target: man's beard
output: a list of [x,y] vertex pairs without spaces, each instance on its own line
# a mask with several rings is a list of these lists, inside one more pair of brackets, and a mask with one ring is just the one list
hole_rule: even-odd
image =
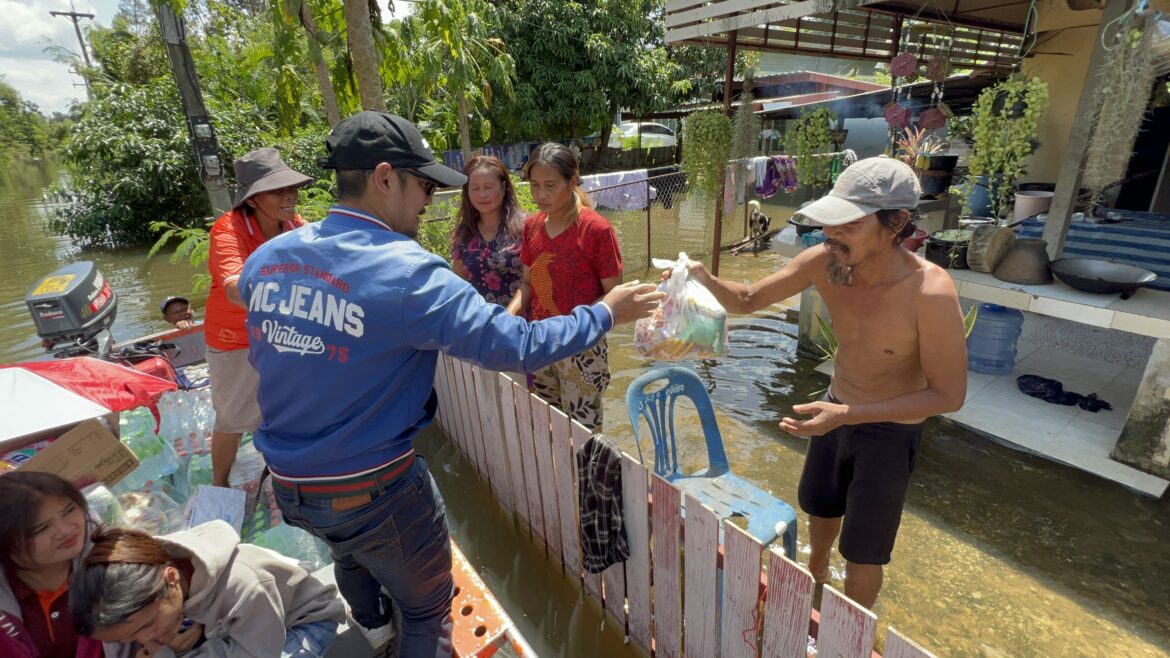
[[[837,255],[831,250],[829,252],[829,258],[825,266],[826,275],[831,283],[847,287],[852,286],[852,277],[853,267],[838,261]],[[838,247],[844,256],[848,255],[849,251],[848,247],[840,243],[833,242],[834,246]]]

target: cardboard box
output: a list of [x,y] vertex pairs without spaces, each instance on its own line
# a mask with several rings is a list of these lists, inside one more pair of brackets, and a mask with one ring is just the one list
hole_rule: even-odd
[[140,463],[131,450],[123,444],[99,421],[95,419],[82,422],[63,434],[54,442],[22,465],[20,469],[57,474],[78,486],[84,486],[99,481],[108,486],[114,485],[135,469]]

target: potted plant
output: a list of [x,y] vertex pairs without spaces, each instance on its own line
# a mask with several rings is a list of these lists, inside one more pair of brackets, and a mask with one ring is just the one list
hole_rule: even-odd
[[815,196],[821,190],[832,184],[832,158],[827,156],[828,150],[832,143],[832,126],[833,116],[825,107],[803,114],[797,122],[795,132],[797,177],[800,184],[810,187]]
[[1047,83],[1041,80],[1016,74],[983,91],[973,107],[971,125],[974,147],[968,161],[969,177],[966,185],[967,193],[964,205],[964,214],[972,214],[973,206],[977,205],[977,186],[982,185],[987,189],[989,216],[1000,219],[1006,216],[1012,202],[1016,183],[1025,172],[1024,162],[1037,148],[1036,134],[1038,120],[1047,110],[1049,101]]
[[934,198],[945,193],[951,184],[951,175],[957,164],[958,156],[946,154],[949,144],[932,135],[928,135],[925,128],[914,129],[907,126],[895,141],[895,157],[914,168],[922,184],[924,197]]
[[967,251],[974,232],[967,229],[954,229],[934,232],[925,242],[925,251],[924,255],[927,260],[947,269],[967,269]]
[[689,181],[695,188],[712,197],[720,197],[722,193],[723,171],[730,156],[732,137],[731,121],[722,110],[709,110],[690,114],[683,121],[683,149],[682,168],[686,173]]

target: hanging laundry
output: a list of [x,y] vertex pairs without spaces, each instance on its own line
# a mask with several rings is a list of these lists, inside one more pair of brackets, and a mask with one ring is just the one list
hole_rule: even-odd
[[798,182],[795,158],[787,155],[781,155],[779,156],[773,156],[773,162],[775,166],[778,178],[778,186],[786,192],[790,193],[795,192],[798,188]]
[[763,167],[764,173],[762,181],[757,173],[756,195],[761,198],[766,199],[771,197],[777,193],[781,187],[781,173],[775,157],[763,158]]
[[649,202],[656,197],[657,191],[647,183],[648,170],[641,169],[622,172],[610,172],[582,177],[580,186],[588,192],[596,207],[615,210],[638,210],[645,209]]
[[737,166],[730,164],[725,167],[724,195],[723,199],[724,209],[730,209],[735,202],[736,198],[735,190],[736,186],[736,174]]
[[624,172],[621,181],[623,185],[621,189],[623,193],[619,209],[626,210],[638,210],[645,209],[651,200],[655,198],[657,194],[656,190],[648,184],[648,169],[639,169]]
[[767,170],[770,158],[766,156],[758,156],[751,159],[751,168],[755,177],[755,184],[757,191],[763,186],[766,181],[767,175]]
[[596,434],[585,442],[576,456],[579,490],[580,535],[583,566],[588,573],[599,573],[614,564],[625,561],[630,555],[628,539],[624,526],[621,466],[621,455],[616,444],[600,434]]

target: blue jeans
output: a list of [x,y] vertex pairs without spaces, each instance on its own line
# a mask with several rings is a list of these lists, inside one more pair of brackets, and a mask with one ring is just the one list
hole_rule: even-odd
[[326,620],[295,626],[287,631],[285,644],[281,654],[281,658],[323,658],[333,643],[337,633],[338,622]]
[[358,623],[370,630],[392,622],[392,609],[381,590],[386,590],[401,614],[401,625],[394,640],[401,658],[448,657],[452,654],[450,609],[454,594],[451,554],[444,502],[423,458],[417,456],[408,471],[377,493],[369,503],[344,511],[334,511],[332,498],[307,497],[277,489],[276,499],[286,522],[323,539],[330,547],[338,587]]

